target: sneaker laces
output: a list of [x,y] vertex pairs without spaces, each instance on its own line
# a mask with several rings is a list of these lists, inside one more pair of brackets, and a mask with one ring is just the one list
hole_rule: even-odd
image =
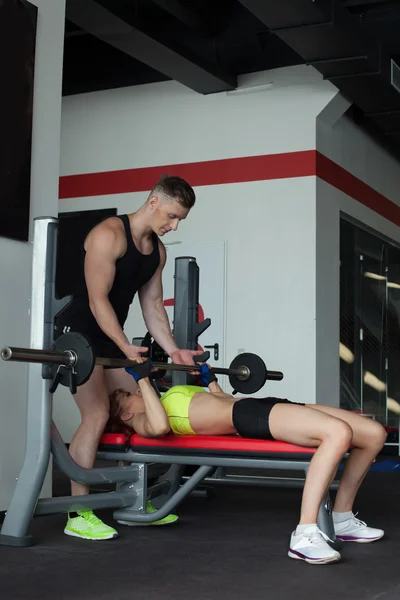
[[354,525],[358,527],[367,527],[367,524],[359,519],[357,518],[358,512],[355,514],[353,514],[353,516],[352,520]]
[[327,535],[318,528],[309,533],[303,533],[304,537],[306,537],[311,544],[316,546],[320,546],[322,541],[324,545],[326,542],[327,544],[330,540],[332,542],[328,535]]

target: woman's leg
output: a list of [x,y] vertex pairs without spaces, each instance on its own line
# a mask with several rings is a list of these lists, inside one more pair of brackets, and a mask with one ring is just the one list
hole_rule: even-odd
[[332,416],[305,406],[285,404],[277,404],[270,410],[269,425],[272,436],[276,439],[298,445],[318,448],[310,463],[304,487],[299,525],[316,524],[320,505],[327,490],[345,453],[351,444],[353,433],[349,424]]
[[291,536],[288,554],[291,558],[305,561],[310,564],[326,564],[336,562],[341,558],[340,553],[330,547],[327,542],[327,536],[320,531],[317,525],[318,512],[323,498],[335,474],[340,461],[351,443],[352,437],[352,428],[342,420],[307,407],[287,404],[276,404],[271,410],[269,420],[269,427],[272,435],[276,439],[299,445],[318,447],[310,463],[304,487],[301,507],[300,522]]
[[387,434],[383,426],[370,418],[364,417],[352,412],[332,407],[317,405],[308,405],[314,410],[339,419],[347,423],[351,428],[353,432],[352,445],[354,446],[346,463],[344,469],[336,496],[334,507],[334,512],[344,513],[352,510],[356,494],[372,463],[382,448],[385,442]]
[[352,445],[354,446],[346,463],[337,493],[333,511],[333,515],[336,537],[348,542],[368,543],[381,539],[384,535],[384,530],[373,528],[356,518],[352,510],[356,494],[374,459],[384,444],[386,437],[386,430],[377,422],[351,412],[329,407],[313,405],[312,408],[341,419],[352,427],[353,431]]

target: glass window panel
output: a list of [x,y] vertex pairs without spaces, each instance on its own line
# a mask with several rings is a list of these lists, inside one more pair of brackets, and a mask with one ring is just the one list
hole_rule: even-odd
[[[387,290],[385,256],[385,251],[383,243],[379,242],[380,252],[376,254],[377,258],[373,257],[367,253],[359,254],[362,275],[359,298],[356,307],[360,324],[362,379],[362,412],[373,416],[382,423],[386,423],[386,392],[387,388],[386,375],[386,294]],[[376,245],[376,241],[371,235],[371,249]],[[368,244],[368,239],[364,240]]]
[[400,249],[389,246],[387,254],[387,359],[388,363],[387,380],[388,391],[387,396],[387,424],[391,427],[397,427],[398,425],[400,410]]
[[360,352],[359,326],[357,320],[355,306],[358,286],[354,284],[360,276],[359,269],[359,262],[355,254],[355,237],[356,231],[354,227],[345,221],[341,221],[340,260],[340,373],[341,407],[350,410],[361,410],[362,406],[361,399]]
[[400,250],[387,240],[342,219],[341,224],[340,255],[340,356],[341,399],[340,404],[342,408],[361,411],[365,414],[370,414],[385,425],[398,428],[400,410]]

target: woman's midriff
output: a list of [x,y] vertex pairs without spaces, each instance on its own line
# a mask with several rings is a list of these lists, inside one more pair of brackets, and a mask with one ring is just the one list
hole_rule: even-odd
[[191,400],[189,407],[189,421],[194,432],[200,435],[229,435],[235,433],[235,429],[232,423],[232,407],[237,399],[219,399],[206,392],[200,392],[195,394]]

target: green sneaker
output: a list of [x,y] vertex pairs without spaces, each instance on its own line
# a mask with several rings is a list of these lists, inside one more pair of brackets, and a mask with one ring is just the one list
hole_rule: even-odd
[[[118,520],[118,523],[122,525],[133,526],[154,526],[154,525],[158,526],[169,525],[175,523],[180,518],[174,514],[170,514],[165,517],[156,521],[150,522],[142,522],[126,521]],[[157,511],[157,510],[150,502],[146,502],[146,513],[153,513]]]
[[74,517],[68,516],[68,520],[64,532],[67,535],[89,540],[105,540],[117,538],[118,534],[116,530],[102,522],[91,510],[84,510],[82,511],[76,511],[78,516]]

